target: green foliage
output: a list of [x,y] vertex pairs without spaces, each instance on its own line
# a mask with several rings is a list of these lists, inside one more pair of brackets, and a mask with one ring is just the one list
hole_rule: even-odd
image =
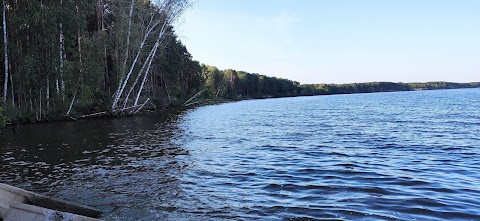
[[152,83],[150,93],[158,105],[165,106],[172,104],[181,104],[191,96],[204,88],[204,83],[201,74],[202,68],[198,62],[193,60],[191,55],[186,48],[177,38],[172,29],[171,34],[165,39],[164,46],[160,53],[155,61],[153,75],[150,83]]
[[445,89],[464,88],[469,88],[480,87],[480,82],[463,83],[443,82],[427,82],[425,83],[408,83],[408,84],[412,89],[419,90],[426,90]]
[[249,73],[242,71],[237,71],[230,69],[222,71],[213,66],[202,65],[202,75],[205,86],[208,90],[204,95],[205,98],[214,98],[218,97],[225,98],[260,98],[275,97],[296,96],[300,95],[300,88],[299,83],[290,80]]
[[37,120],[34,114],[34,113],[27,111],[22,111],[18,117],[18,122],[24,124],[35,123]]
[[219,97],[226,98],[257,98],[278,97],[301,96],[340,94],[365,93],[384,92],[401,91],[441,89],[480,87],[480,83],[476,82],[470,83],[430,82],[424,83],[404,83],[382,82],[355,83],[349,84],[310,84],[300,85],[299,83],[290,80],[239,71],[229,69],[222,71],[213,66],[202,65],[202,73],[207,91],[204,97],[209,98]]
[[[125,64],[124,54],[129,54],[126,63],[131,63],[143,38],[142,31],[146,29],[146,15],[157,13],[157,19],[160,15],[157,6],[147,1],[135,1],[130,41],[130,47],[126,47],[128,19],[130,1],[90,0],[64,1],[62,5],[55,1],[31,1],[19,0],[10,5],[7,15],[11,69],[10,73],[13,78],[13,95],[8,94],[8,103],[13,102],[20,111],[18,115],[19,120],[29,122],[64,118],[72,103],[72,114],[80,115],[109,110],[116,89],[125,74],[124,70],[130,67]],[[200,64],[192,59],[186,48],[176,37],[172,27],[168,27],[164,43],[158,51],[150,75],[140,100],[144,100],[148,97],[169,104],[176,100],[182,100],[204,87],[200,74]],[[141,58],[147,58],[149,49],[145,48],[140,54]],[[143,61],[135,66],[134,72],[138,73]],[[156,43],[150,38],[145,44],[150,46]],[[135,95],[139,89],[138,84],[133,91]],[[155,31],[159,31],[160,24]],[[134,78],[130,78],[130,85]]]
[[85,58],[82,61],[82,70],[84,79],[83,84],[88,85],[93,92],[101,90],[104,75],[105,67],[104,50],[106,42],[106,34],[103,32],[96,32],[92,34],[87,33],[82,36],[82,46],[83,52],[82,56]]

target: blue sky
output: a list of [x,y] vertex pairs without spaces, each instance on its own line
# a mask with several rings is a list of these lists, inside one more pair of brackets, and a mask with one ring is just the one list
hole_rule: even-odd
[[450,81],[461,82],[480,81],[480,0],[198,0],[184,15],[179,22],[177,32],[195,60],[224,69],[228,68],[266,75],[286,78],[304,83],[344,83],[378,81],[408,82],[429,81]]

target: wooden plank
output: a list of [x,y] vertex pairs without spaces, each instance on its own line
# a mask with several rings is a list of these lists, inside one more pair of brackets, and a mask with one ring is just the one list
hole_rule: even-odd
[[94,208],[73,203],[69,202],[59,199],[38,194],[5,184],[0,183],[0,215],[4,216],[8,210],[11,205],[17,203],[23,203],[43,207],[48,209],[61,211],[80,215],[84,216],[97,218],[101,216],[101,211]]
[[71,213],[58,211],[21,203],[16,203],[11,205],[10,204],[10,208],[4,219],[6,221],[15,221],[19,220],[26,221],[49,220],[75,221],[99,221],[96,219]]

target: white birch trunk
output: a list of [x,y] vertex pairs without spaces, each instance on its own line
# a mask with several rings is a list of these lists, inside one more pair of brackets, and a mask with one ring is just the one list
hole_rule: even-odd
[[124,62],[122,68],[122,72],[126,71],[125,70],[128,59],[129,49],[130,45],[131,31],[132,20],[133,14],[134,4],[134,0],[132,0],[130,6],[128,26],[127,33],[127,40],[126,44],[125,57]]
[[[83,71],[82,55],[81,46],[81,38],[80,27],[78,27],[77,31],[77,35],[78,39],[77,37],[78,47],[79,54],[80,70],[80,75],[82,75]],[[78,5],[77,8],[77,13],[79,13],[78,9]]]
[[144,86],[146,80],[149,72],[150,70],[151,64],[154,59],[157,49],[158,49],[159,42],[158,39],[153,49],[153,53],[150,59],[150,61],[148,61],[148,67],[145,73],[143,80],[136,97],[134,104],[136,106],[138,103],[139,98]]
[[133,114],[135,114],[141,110],[147,103],[150,99],[149,97],[140,107],[133,112]]
[[[138,92],[135,100],[134,105],[137,105],[138,103],[139,98],[142,91],[148,75],[151,65],[152,61],[159,46],[162,41],[168,25],[172,23],[180,13],[183,9],[185,6],[180,4],[183,1],[170,0],[166,0],[160,6],[161,10],[166,11],[167,14],[161,29],[159,32],[156,43],[154,47],[154,51],[155,51],[149,63],[148,67],[141,85]],[[171,99],[169,94],[167,85],[165,80],[164,79],[164,83],[169,101],[171,101]]]
[[141,69],[134,82],[125,98],[123,105],[123,108],[125,108],[128,102],[128,98],[129,98],[134,89],[134,88],[138,82],[138,81],[142,75],[143,72],[148,62],[151,58],[153,56],[154,50],[151,50],[151,51],[148,56],[146,62],[145,61]]
[[75,87],[75,91],[74,96],[71,101],[69,107],[69,108],[65,116],[69,116],[70,113],[76,98],[78,92],[78,88],[81,81],[81,77],[80,75],[77,81],[77,83]]
[[[160,44],[163,40],[163,37],[166,31],[167,25],[171,22],[167,20],[165,20],[160,31],[159,32],[156,42],[152,50],[153,50],[153,53],[150,59],[150,61],[148,61],[148,67],[145,73],[145,75],[141,85],[138,92],[135,100],[134,105],[137,105],[138,103],[139,98],[142,91],[148,75],[149,71],[151,67],[152,61],[154,60],[156,53],[157,50]],[[168,93],[168,88],[167,90],[167,95]],[[169,96],[169,100],[170,100],[170,96],[168,95]]]
[[123,81],[124,82],[120,82],[119,89],[118,89],[113,102],[111,110],[113,111],[115,110],[120,99],[122,95],[126,85],[136,65],[147,40],[149,36],[155,27],[159,23],[156,23],[152,25],[153,17],[149,24],[148,28],[141,43],[140,44],[139,49],[132,63],[128,73],[126,77]]
[[[140,87],[135,101],[135,106],[138,102],[138,100],[146,80],[153,60],[156,52],[162,40],[163,40],[164,34],[167,28],[172,22],[180,13],[184,8],[187,1],[183,0],[165,0],[160,2],[156,1],[158,7],[157,14],[150,14],[150,21],[144,33],[143,34],[143,38],[137,53],[130,66],[130,68],[124,79],[120,81],[118,89],[116,91],[113,102],[111,108],[112,111],[116,111],[119,101],[122,96],[129,79],[136,65],[139,61],[139,58],[143,50],[146,41],[157,26],[163,22],[163,24],[159,31],[156,39],[152,39],[157,43],[153,47],[150,52],[154,51],[151,57],[144,62],[148,62],[147,70],[145,73],[144,78]],[[130,16],[129,21],[127,37],[130,38],[131,16]],[[130,11],[130,15],[132,14],[132,4],[135,2],[132,0]],[[142,72],[136,74],[138,79],[142,73]],[[128,96],[124,99],[128,99],[129,94]],[[129,41],[126,42],[129,44]]]
[[[61,86],[62,101],[66,100],[65,99],[65,92],[64,73],[64,41],[63,30],[63,26],[62,22],[60,22],[59,27],[60,31],[59,38],[59,57],[60,65],[59,63],[60,79],[61,83],[60,88]],[[63,4],[63,0],[60,0],[61,8]],[[58,79],[57,81],[57,89],[58,87]]]
[[56,95],[59,96],[59,81],[58,76],[55,81],[55,85]]
[[77,92],[75,92],[74,97],[73,97],[69,106],[69,108],[65,116],[68,116],[70,113],[73,106],[74,102],[76,98]]
[[143,41],[140,49],[137,54],[126,77],[123,81],[124,82],[120,82],[119,89],[118,89],[113,102],[112,105],[112,111],[116,109],[118,103],[122,95],[126,85],[128,82],[129,78],[133,71],[135,67],[141,52],[141,50],[143,47]]
[[9,68],[8,55],[8,50],[7,43],[8,41],[7,36],[6,17],[6,0],[3,0],[3,23],[4,51],[4,59],[5,73],[4,90],[3,99],[3,103],[6,104],[7,94],[8,83],[9,75],[9,71],[8,66]]
[[207,89],[204,89],[200,91],[196,93],[196,94],[186,101],[185,101],[183,105],[185,106],[189,106],[186,104],[188,104],[197,97],[205,91]]

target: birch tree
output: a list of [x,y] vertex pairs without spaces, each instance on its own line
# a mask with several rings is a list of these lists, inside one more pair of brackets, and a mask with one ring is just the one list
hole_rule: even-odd
[[6,104],[8,87],[9,74],[9,70],[8,51],[8,44],[7,33],[7,29],[6,25],[7,25],[6,19],[7,21],[6,13],[7,3],[6,5],[6,0],[3,0],[3,30],[4,50],[4,63],[5,69],[4,88],[3,99],[3,103]]
[[[135,11],[133,10],[134,1],[132,0],[130,4],[128,16],[128,26],[127,31],[126,50],[136,51],[135,56],[131,57],[128,57],[129,53],[124,53],[126,56],[123,61],[130,60],[129,69],[121,70],[127,72],[121,75],[126,77],[121,78],[111,106],[111,111],[114,113],[122,109],[117,109],[118,104],[123,96],[124,102],[124,107],[125,107],[131,93],[134,89],[146,66],[146,69],[142,83],[139,88],[133,105],[136,106],[140,95],[143,88],[153,61],[157,53],[158,48],[165,36],[166,31],[178,17],[188,4],[188,0],[158,0],[152,3],[151,7],[146,7],[146,13],[137,17],[141,23],[147,24],[145,28],[138,28],[136,35],[141,39],[138,45],[131,49],[130,45],[132,33],[131,33]],[[137,75],[136,79],[130,86],[129,92],[124,97],[124,91],[129,82],[129,80],[132,75]],[[140,70],[135,69],[140,62],[144,64]],[[146,56],[145,50],[148,50],[148,56]],[[153,45],[147,44],[149,42],[153,42]],[[141,9],[135,12],[140,13]]]
[[[63,29],[63,25],[62,21],[60,21],[59,24],[59,68],[61,85],[61,89],[62,101],[64,101],[65,97],[65,91],[64,72],[64,40]],[[60,5],[61,15],[63,14],[63,0],[60,0]],[[58,78],[57,81],[57,94],[59,94],[58,83]],[[62,20],[63,16],[61,16],[61,18]]]
[[[135,113],[146,106],[147,101],[167,107],[173,101],[178,101],[202,89],[201,77],[193,78],[188,73],[188,65],[193,66],[192,73],[200,73],[200,66],[198,62],[193,62],[190,57],[177,56],[177,44],[181,45],[174,33],[173,25],[175,21],[188,4],[188,0],[47,0],[38,1],[26,0],[2,0],[3,31],[4,37],[3,42],[5,70],[0,73],[3,91],[0,101],[4,105],[11,100],[13,106],[17,108],[21,118],[28,122],[33,122],[47,118],[52,120],[66,117],[94,116],[98,113],[110,114]],[[194,89],[190,85],[196,85]]]

